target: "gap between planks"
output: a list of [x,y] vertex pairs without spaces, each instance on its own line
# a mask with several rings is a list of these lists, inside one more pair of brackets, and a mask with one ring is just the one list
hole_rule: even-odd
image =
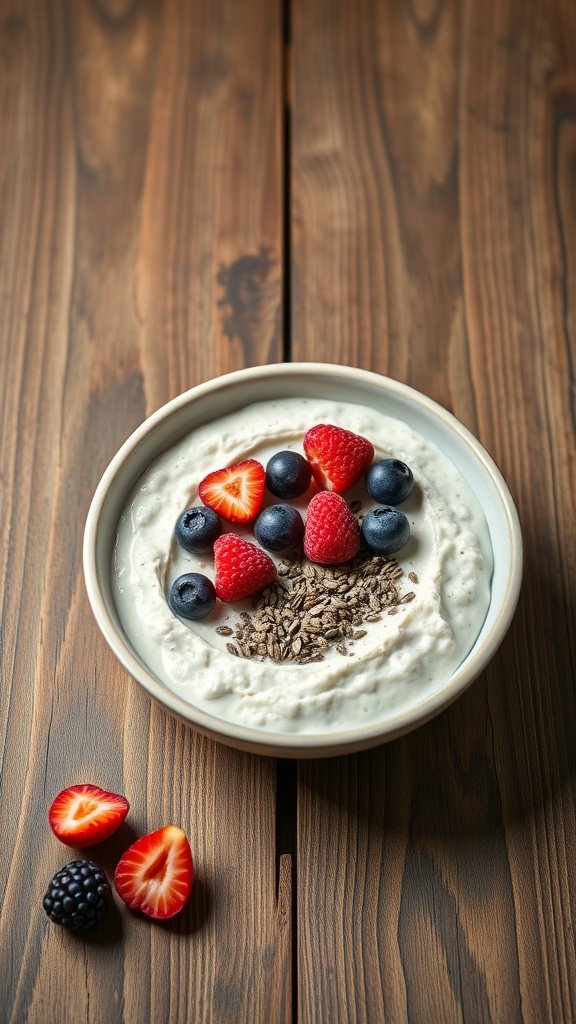
[[282,65],[281,67],[282,125],[282,301],[283,319],[282,360],[289,363],[292,359],[291,274],[291,224],[292,202],[291,186],[292,164],[292,76],[291,43],[292,38],[291,25],[291,0],[281,0]]
[[298,761],[277,758],[276,769],[276,884],[278,913],[282,916],[289,916],[290,932],[291,1014],[289,1020],[296,1024],[298,1001],[298,977],[297,972],[298,960],[297,901],[297,801]]
[[[298,944],[297,919],[297,804],[298,764],[296,760],[276,759],[276,816],[275,835],[277,907],[279,916],[289,921],[290,949],[290,991],[287,1008],[287,1023],[296,1024],[298,1017]],[[292,120],[291,0],[281,0],[281,17],[280,21],[282,62],[281,68],[282,138],[282,306],[283,314],[282,361],[290,362],[292,358],[291,275],[291,177],[292,170],[291,147]]]

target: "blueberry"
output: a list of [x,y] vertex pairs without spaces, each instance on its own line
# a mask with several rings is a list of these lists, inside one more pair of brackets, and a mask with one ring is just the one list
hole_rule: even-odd
[[189,509],[182,513],[175,526],[175,533],[176,539],[180,546],[189,552],[201,553],[211,550],[214,542],[220,535],[222,531],[222,522],[216,512],[210,508],[201,505]]
[[364,540],[368,547],[379,554],[386,555],[396,552],[406,544],[410,536],[410,526],[407,517],[398,509],[388,506],[380,506],[367,513],[362,522],[361,531]]
[[216,592],[213,584],[206,576],[196,573],[188,573],[180,576],[172,584],[169,595],[169,604],[173,612],[180,617],[192,620],[204,619],[213,609],[216,601]]
[[289,553],[301,544],[304,532],[304,524],[300,513],[290,505],[282,504],[275,504],[261,512],[254,525],[254,534],[259,544],[267,550],[278,554]]
[[311,467],[304,457],[296,452],[285,450],[274,455],[269,461],[266,468],[266,484],[270,492],[274,495],[285,499],[297,497],[304,493],[310,485],[311,477]]
[[414,481],[412,472],[406,464],[397,459],[385,459],[372,465],[365,477],[366,488],[371,497],[378,502],[389,505],[398,505],[407,499],[412,490]]

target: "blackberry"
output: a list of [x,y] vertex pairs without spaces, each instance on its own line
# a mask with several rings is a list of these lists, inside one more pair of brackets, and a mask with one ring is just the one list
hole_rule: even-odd
[[90,928],[103,918],[106,910],[110,889],[105,873],[95,862],[88,860],[75,860],[65,865],[53,876],[43,900],[43,906],[52,921],[75,931]]

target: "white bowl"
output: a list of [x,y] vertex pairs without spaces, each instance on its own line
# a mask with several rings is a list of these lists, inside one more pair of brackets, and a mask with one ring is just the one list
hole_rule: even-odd
[[[510,625],[518,597],[522,573],[522,539],[517,515],[508,487],[492,459],[468,430],[446,410],[412,388],[370,372],[331,364],[293,363],[271,365],[239,371],[208,381],[175,398],[149,417],[125,442],[104,473],[89,510],[84,537],[84,571],[89,599],[101,632],[121,663],[155,700],[203,734],[243,750],[275,756],[316,757],[350,753],[391,740],[432,718],[458,697],[482,671],[497,649]],[[490,604],[483,626],[470,652],[446,683],[429,696],[415,700],[414,704],[375,723],[336,732],[298,734],[271,732],[225,721],[186,702],[163,683],[146,667],[124,632],[111,593],[111,569],[118,522],[130,490],[149,464],[194,428],[256,401],[283,397],[326,398],[373,407],[408,424],[432,442],[451,460],[476,495],[488,523],[494,558]]]

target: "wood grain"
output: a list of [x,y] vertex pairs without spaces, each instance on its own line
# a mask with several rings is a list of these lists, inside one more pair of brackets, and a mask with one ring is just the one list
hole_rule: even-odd
[[[576,10],[570,0],[354,0],[208,0],[3,0],[0,7],[0,422],[2,665],[1,1019],[12,1023],[261,1022],[559,1022],[576,1020],[575,572]],[[148,413],[185,388],[220,372],[283,358],[326,359],[386,372],[429,393],[470,426],[497,459],[518,501],[526,547],[525,584],[513,629],[487,672],[451,710],[413,735],[367,754],[298,766],[240,755],[200,738],[153,706],[119,668],[95,628],[83,590],[80,559],[84,515],[101,472],[121,441]],[[199,878],[186,913],[164,927],[115,908],[107,929],[81,940],[50,926],[39,904],[50,875],[71,856],[46,829],[46,806],[61,786],[84,779],[126,792],[132,804],[129,823],[98,855],[109,871],[133,837],[173,819],[189,831]],[[283,76],[291,63],[290,110],[283,110]],[[282,55],[282,24],[291,30],[291,61]]]
[[445,405],[474,430],[500,464],[518,502],[526,546],[524,589],[513,629],[485,675],[452,709],[414,735],[368,754],[336,761],[301,764],[299,773],[298,864],[299,1019],[310,1021],[570,1021],[576,1018],[576,963],[573,937],[576,912],[575,826],[574,497],[576,490],[574,391],[575,295],[576,11],[570,2],[425,2],[295,0],[293,5],[292,266],[293,358],[330,359],[380,370],[420,388]]
[[[204,378],[253,362],[279,358],[282,344],[281,58],[279,6],[266,0],[166,0],[162,2],[6,0],[0,14],[0,222],[0,395],[3,513],[0,519],[3,641],[2,856],[2,1020],[21,1022],[91,1022],[284,1020],[290,1017],[290,871],[283,866],[276,903],[275,763],[238,754],[208,742],[166,716],[122,672],[97,632],[85,598],[81,572],[81,539],[87,506],[103,469],[129,431],[162,402]],[[190,834],[199,876],[188,911],[164,927],[115,908],[110,927],[82,941],[49,924],[40,904],[52,872],[75,855],[57,842],[47,827],[47,806],[60,787],[87,780],[126,793],[131,803],[129,825],[97,855],[109,870],[135,835],[175,820]]]

